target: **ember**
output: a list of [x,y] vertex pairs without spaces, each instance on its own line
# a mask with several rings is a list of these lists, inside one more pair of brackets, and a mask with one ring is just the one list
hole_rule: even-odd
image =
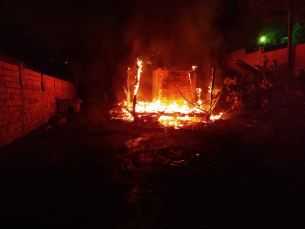
[[[119,119],[130,122],[135,121],[140,119],[144,122],[158,122],[164,126],[173,126],[177,128],[197,123],[198,122],[211,122],[222,117],[223,113],[216,115],[210,115],[212,109],[215,105],[220,96],[221,92],[206,102],[202,102],[201,97],[202,88],[196,88],[196,66],[192,66],[192,69],[188,71],[173,71],[158,69],[153,72],[153,102],[137,101],[137,97],[143,64],[142,60],[137,59],[136,68],[133,99],[133,103],[132,108],[130,103],[129,82],[129,69],[128,67],[127,90],[124,88],[127,99],[116,108],[110,111],[112,119]],[[213,104],[208,111],[203,109],[202,110],[202,105],[206,103]]]

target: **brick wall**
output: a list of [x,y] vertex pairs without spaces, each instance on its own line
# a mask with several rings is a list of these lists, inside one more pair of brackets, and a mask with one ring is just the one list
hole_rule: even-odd
[[[168,104],[174,101],[178,104],[184,104],[185,99],[180,94],[175,86],[176,85],[180,91],[187,100],[191,102],[195,102],[196,76],[196,72],[192,70],[190,71],[171,71],[159,69],[153,72],[153,99],[162,101],[160,103]],[[191,77],[191,83],[189,82]],[[175,84],[174,86],[173,81]]]
[[56,99],[71,99],[76,98],[76,91],[73,84],[68,82],[33,71],[25,68],[21,65],[19,66],[1,61],[0,62],[0,148],[5,145],[26,134],[49,121],[50,116],[56,112]]
[[[278,64],[282,64],[287,63],[288,57],[288,49],[286,48],[281,49],[269,52],[264,52],[260,47],[260,50],[256,52],[252,53],[246,54],[245,49],[240,50],[227,54],[224,59],[223,66],[225,70],[235,71],[239,72],[240,70],[236,64],[237,60],[241,60],[252,66],[257,65],[263,66],[264,58],[268,58],[269,61],[267,65],[269,66],[273,63],[271,62],[276,59]],[[305,68],[305,44],[298,45],[292,45],[292,63],[295,69]]]

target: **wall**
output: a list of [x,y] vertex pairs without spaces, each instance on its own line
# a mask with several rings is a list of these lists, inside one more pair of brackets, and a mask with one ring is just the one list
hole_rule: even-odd
[[48,122],[51,115],[56,113],[56,99],[71,99],[76,98],[76,91],[74,85],[71,83],[24,68],[21,63],[20,66],[1,61],[0,62],[0,148],[25,135],[31,131]]
[[[178,104],[183,105],[185,100],[178,91],[175,85],[177,86],[180,91],[187,100],[191,102],[195,102],[196,91],[195,93],[196,85],[196,72],[192,70],[188,71],[174,71],[162,70],[160,68],[153,72],[153,99],[162,101],[160,103],[168,104],[174,101]],[[192,82],[190,84],[190,77]],[[175,84],[174,86],[173,81]]]
[[295,49],[295,67],[296,69],[305,68],[305,44],[299,44],[301,45],[297,45]]
[[[257,65],[263,66],[264,58],[268,58],[267,66],[270,66],[276,58],[278,64],[282,64],[287,63],[288,57],[288,49],[286,48],[281,49],[269,52],[264,52],[260,47],[260,50],[256,52],[247,54],[246,53],[245,49],[240,50],[227,54],[224,59],[223,65],[223,69],[226,70],[240,72],[240,70],[236,64],[237,60],[241,60],[252,66]],[[292,64],[295,69],[305,68],[305,44],[298,45],[292,45]]]

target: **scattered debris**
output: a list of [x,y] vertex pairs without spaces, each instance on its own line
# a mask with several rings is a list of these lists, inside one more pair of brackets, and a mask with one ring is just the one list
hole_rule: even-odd
[[67,120],[65,116],[61,115],[54,115],[56,116],[52,116],[49,121],[49,125],[46,128],[46,130],[50,130],[51,129],[57,124],[63,124],[67,123]]
[[[211,115],[211,111],[215,106],[221,95],[222,91],[218,91],[214,96],[214,88],[212,88],[211,99],[202,103],[201,97],[201,88],[195,88],[196,82],[196,66],[193,66],[190,71],[172,71],[159,69],[153,72],[154,85],[153,83],[153,102],[138,101],[137,97],[140,84],[140,80],[143,64],[142,60],[137,59],[135,71],[134,89],[132,107],[130,101],[131,97],[129,89],[129,70],[128,68],[127,80],[126,101],[122,102],[115,108],[109,111],[110,119],[120,119],[128,122],[132,122],[136,126],[148,126],[150,127],[160,123],[164,127],[174,127],[175,129],[184,128],[188,128],[197,123],[204,122],[212,122],[221,118],[223,113],[216,115]],[[210,107],[208,111],[202,108],[208,103],[210,103]],[[157,83],[159,78],[163,80],[162,83]],[[197,101],[195,101],[196,89],[197,91]],[[166,93],[161,93],[162,90],[168,92]],[[213,67],[213,71],[215,74],[215,67]],[[163,84],[167,86],[159,86]]]

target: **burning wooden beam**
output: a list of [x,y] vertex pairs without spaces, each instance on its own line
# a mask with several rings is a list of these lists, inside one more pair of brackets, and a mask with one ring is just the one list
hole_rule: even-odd
[[130,69],[128,66],[127,73],[127,94],[126,92],[127,98],[127,109],[129,109],[130,105],[130,89],[129,85],[130,77]]
[[[213,75],[210,87],[211,99],[204,102],[201,101],[201,89],[196,87],[196,68],[194,65],[190,71],[173,71],[158,69],[153,73],[153,90],[154,102],[137,101],[137,97],[139,89],[140,78],[142,70],[142,60],[137,59],[135,71],[134,90],[133,94],[132,109],[131,109],[131,93],[129,88],[130,84],[130,72],[128,68],[127,73],[127,89],[124,88],[127,98],[123,106],[119,105],[116,110],[110,111],[110,113],[114,115],[111,119],[121,119],[128,122],[132,121],[137,125],[145,125],[148,123],[154,123],[158,122],[165,126],[173,126],[176,128],[191,125],[204,120],[208,116],[207,120],[213,121],[221,118],[221,112],[219,115],[211,116],[210,110],[211,111],[219,98],[221,92],[214,95],[215,66],[213,69]],[[210,103],[210,109],[207,111],[203,109],[200,105]],[[199,101],[195,105],[196,91]]]
[[212,68],[212,76],[211,87],[211,91],[210,89],[211,93],[210,108],[211,108],[213,103],[214,89],[215,75],[216,71],[216,67],[214,65]]
[[142,62],[143,64],[142,60],[137,59],[135,75],[134,91],[133,104],[133,116],[135,119],[136,115],[136,110],[137,96],[139,88],[140,78],[140,77],[142,70],[141,71],[142,67]]

